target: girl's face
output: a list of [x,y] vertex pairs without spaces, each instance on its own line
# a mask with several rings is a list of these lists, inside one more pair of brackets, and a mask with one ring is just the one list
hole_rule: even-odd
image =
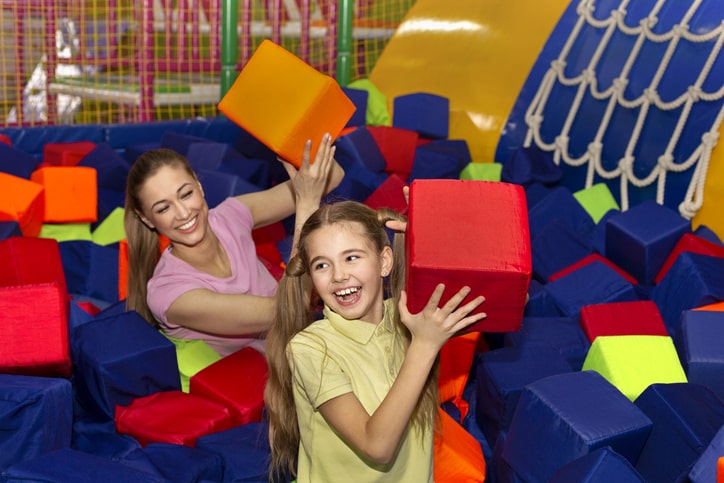
[[147,179],[139,191],[139,196],[142,206],[142,211],[139,215],[145,224],[171,240],[175,246],[195,246],[204,238],[208,225],[207,221],[208,209],[201,187],[197,180],[182,168],[178,167],[164,166],[155,174]]
[[307,250],[310,262],[310,274],[315,289],[325,304],[336,313],[349,320],[357,319],[378,325],[384,315],[383,298],[383,275],[388,274],[392,266],[392,249],[386,246],[380,254],[368,238],[364,235],[362,225],[355,222],[346,222],[324,226],[311,233],[307,239]]

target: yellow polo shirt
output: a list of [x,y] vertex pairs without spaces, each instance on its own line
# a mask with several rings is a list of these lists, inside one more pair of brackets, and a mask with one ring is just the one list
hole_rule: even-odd
[[373,414],[390,389],[398,373],[404,358],[401,336],[394,328],[391,313],[398,308],[393,300],[386,300],[384,319],[377,325],[357,320],[348,321],[325,307],[323,319],[315,322],[294,337],[288,347],[290,366],[294,379],[294,396],[301,437],[298,460],[297,483],[367,482],[420,483],[433,482],[433,428],[428,428],[423,436],[420,431],[409,426],[402,440],[397,457],[391,465],[381,466],[365,460],[344,442],[326,422],[318,410],[321,405],[334,397],[353,392],[369,414]]

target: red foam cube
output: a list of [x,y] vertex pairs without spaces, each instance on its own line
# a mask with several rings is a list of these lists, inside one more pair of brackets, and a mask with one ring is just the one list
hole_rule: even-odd
[[389,175],[383,183],[375,189],[363,203],[376,210],[383,208],[388,208],[402,214],[406,213],[408,208],[407,201],[404,196],[403,189],[406,185],[405,179],[398,174],[393,173]]
[[228,408],[234,425],[239,425],[261,421],[264,404],[264,390],[268,374],[268,369],[265,356],[252,348],[244,348],[219,360],[195,374],[189,381],[189,392],[216,402]]
[[724,246],[719,245],[691,233],[686,233],[682,235],[665,261],[655,278],[655,284],[658,284],[664,277],[670,268],[682,252],[689,252],[703,255],[714,256],[724,258]]
[[581,308],[580,317],[580,324],[589,342],[593,343],[594,339],[599,336],[644,335],[669,336],[663,319],[656,304],[650,300],[642,300],[640,301],[629,301],[586,305]]
[[14,236],[0,241],[0,286],[6,286],[56,282],[64,292],[68,291],[58,243],[56,239]]
[[547,278],[549,283],[554,281],[582,267],[594,262],[599,261],[610,267],[629,282],[632,284],[637,285],[638,281],[631,275],[603,256],[597,253],[591,253],[580,260],[562,269]]
[[473,180],[415,179],[410,186],[406,248],[406,288],[408,296],[408,308],[414,313],[421,311],[427,303],[437,284],[444,283],[446,287],[441,304],[465,285],[473,289],[463,304],[479,294],[487,299],[475,312],[486,312],[487,318],[469,327],[465,331],[509,332],[519,330],[532,273],[530,238],[525,192],[521,186],[508,183]]
[[69,299],[64,289],[56,282],[0,287],[0,311],[2,315],[0,326],[0,373],[6,373],[48,377],[70,377],[72,367],[70,355],[68,329]]
[[96,144],[89,141],[81,141],[79,142],[68,142],[46,143],[43,148],[43,159],[40,166],[75,166],[89,153],[96,148]]
[[199,437],[233,428],[232,421],[228,409],[222,405],[197,395],[179,391],[164,391],[134,399],[128,406],[116,406],[114,416],[116,429],[119,433],[131,435],[144,447],[150,443],[168,443],[193,447]]
[[386,126],[368,126],[367,128],[376,143],[386,162],[386,166],[385,171],[389,173],[398,173],[406,180],[410,175],[419,138],[419,134],[415,131],[398,127]]

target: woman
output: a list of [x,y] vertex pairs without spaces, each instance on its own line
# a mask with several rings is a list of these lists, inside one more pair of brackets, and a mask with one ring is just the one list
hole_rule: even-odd
[[[249,345],[263,352],[263,341],[258,338],[269,329],[273,319],[276,281],[256,256],[252,230],[295,215],[295,245],[297,229],[318,206],[323,195],[338,186],[345,172],[335,161],[331,135],[325,134],[312,164],[311,159],[311,141],[306,142],[301,166],[298,171],[290,164],[282,161],[291,179],[263,191],[231,197],[210,210],[205,200],[202,187],[185,157],[169,149],[157,149],[145,153],[136,160],[128,175],[124,223],[128,242],[129,268],[126,308],[137,312],[173,338],[204,340],[223,357]],[[159,234],[171,242],[163,253],[159,253]]]

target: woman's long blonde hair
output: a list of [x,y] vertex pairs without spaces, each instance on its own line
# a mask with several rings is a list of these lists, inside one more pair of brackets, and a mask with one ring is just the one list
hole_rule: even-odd
[[128,269],[126,299],[126,310],[134,310],[155,327],[159,325],[147,305],[147,284],[151,277],[160,256],[160,243],[158,233],[144,224],[137,214],[143,212],[142,205],[139,195],[140,190],[149,178],[157,173],[161,168],[166,166],[182,169],[195,178],[197,178],[186,158],[175,151],[162,148],[147,151],[139,156],[132,166],[129,172],[126,185],[124,220],[124,226],[128,247]]
[[[320,207],[305,223],[300,232],[296,254],[290,259],[277,291],[276,306],[276,319],[266,338],[266,356],[269,367],[269,373],[264,397],[269,423],[269,435],[271,450],[270,481],[276,482],[295,474],[300,438],[293,393],[293,380],[287,355],[287,347],[290,340],[313,321],[313,308],[307,287],[311,286],[307,248],[307,237],[319,228],[333,224],[358,223],[363,227],[363,232],[380,254],[390,242],[384,225],[389,220],[405,220],[400,214],[388,209],[376,211],[361,203],[353,201],[342,201]],[[424,431],[431,426],[439,428],[437,375],[440,366],[438,360],[431,371],[412,418],[412,424]],[[405,277],[404,238],[403,233],[395,233],[393,247],[394,261],[389,280],[388,294],[397,299],[403,287]],[[396,309],[394,315],[394,324],[403,336],[405,350],[409,346],[411,335],[400,319]]]

